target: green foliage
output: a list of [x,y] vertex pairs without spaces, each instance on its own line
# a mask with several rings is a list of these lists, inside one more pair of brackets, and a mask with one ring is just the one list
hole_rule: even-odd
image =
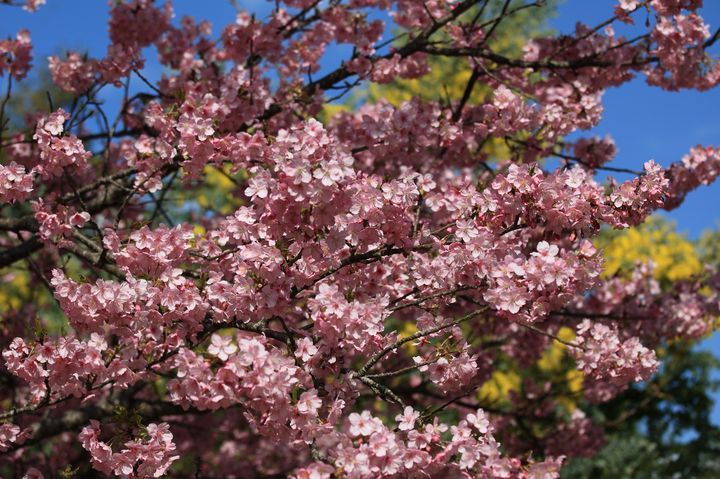
[[712,265],[720,268],[720,227],[716,230],[706,230],[701,236],[698,241],[698,249],[702,263],[706,265]]

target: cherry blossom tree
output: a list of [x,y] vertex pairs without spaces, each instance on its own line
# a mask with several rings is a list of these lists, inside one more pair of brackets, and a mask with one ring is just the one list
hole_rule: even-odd
[[[688,193],[720,175],[720,149],[700,145],[667,168],[640,158],[638,172],[609,166],[616,149],[610,138],[564,139],[571,133],[592,128],[602,118],[602,92],[642,75],[651,88],[708,90],[720,82],[720,65],[708,52],[719,37],[701,18],[702,0],[621,0],[600,26],[578,25],[574,35],[528,38],[519,56],[494,50],[492,39],[505,20],[543,5],[543,1],[286,0],[262,20],[244,10],[214,38],[206,21],[174,17],[170,2],[110,1],[109,48],[102,59],[75,52],[46,60],[55,85],[76,98],[69,107],[26,112],[26,124],[11,128],[4,113],[14,83],[24,80],[33,62],[31,32],[21,29],[0,44],[0,72],[7,85],[1,112],[0,262],[6,282],[24,274],[33,290],[46,291],[63,314],[59,321],[33,300],[1,312],[0,469],[3,475],[33,478],[58,476],[374,478],[457,477],[545,479],[557,477],[565,457],[590,456],[603,445],[604,423],[584,413],[582,405],[607,403],[635,382],[649,379],[660,365],[655,350],[668,341],[706,335],[718,313],[719,276],[711,267],[665,291],[647,264],[624,276],[602,277],[603,260],[591,241],[603,226],[621,229],[642,223],[653,211],[677,207]],[[433,101],[417,97],[397,105],[381,101],[327,116],[325,107],[358,87],[426,76],[435,57],[461,58],[472,71],[460,96]],[[529,370],[554,344],[562,345],[581,388],[569,388],[567,379],[527,373],[509,401],[489,402],[479,391],[501,367]],[[230,210],[220,211],[192,198],[222,183]],[[630,39],[614,34],[613,23],[637,21],[645,33]],[[152,82],[142,73],[148,54],[166,68],[161,80]],[[506,143],[507,157],[492,159],[482,147],[489,141]],[[350,45],[345,59],[327,59],[323,53],[332,44]],[[111,109],[101,98],[114,88],[122,100]],[[481,102],[468,102],[475,88],[489,92]],[[619,178],[599,183],[595,173],[607,170]],[[27,1],[20,6],[35,11],[44,1]],[[546,158],[560,158],[560,167],[547,169]]]

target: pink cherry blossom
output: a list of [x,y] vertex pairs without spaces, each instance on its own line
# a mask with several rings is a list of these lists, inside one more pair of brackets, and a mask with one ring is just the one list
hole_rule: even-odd
[[[80,467],[78,474],[124,477],[293,477],[302,479],[410,477],[557,478],[566,457],[591,456],[602,447],[609,424],[586,411],[623,393],[633,382],[647,381],[662,364],[658,349],[671,340],[703,338],[719,314],[719,273],[709,265],[701,275],[667,285],[655,279],[653,263],[636,264],[626,274],[604,277],[602,253],[592,243],[603,229],[639,226],[655,211],[677,208],[690,193],[720,176],[720,148],[699,145],[666,167],[646,158],[606,180],[598,173],[612,168],[617,148],[612,138],[586,135],[604,115],[604,93],[642,75],[651,88],[706,90],[720,84],[720,68],[709,47],[713,40],[698,0],[619,0],[607,14],[639,31],[627,39],[614,24],[599,29],[580,23],[564,36],[524,32],[522,53],[498,48],[497,26],[525,9],[508,8],[491,24],[467,14],[477,2],[393,0],[338,1],[284,0],[263,17],[241,9],[222,26],[199,18],[175,17],[171,1],[121,0],[110,4],[107,49],[95,58],[75,50],[47,59],[52,81],[72,100],[0,125],[1,266],[5,297],[0,343],[7,386],[0,391],[0,474],[53,478],[68,467]],[[466,93],[427,91],[392,101],[359,97],[379,85],[414,78],[421,86],[438,59],[454,58],[469,75]],[[13,101],[33,62],[29,32],[21,30],[0,43],[0,71]],[[562,344],[562,367],[582,373],[582,390],[570,411],[558,387],[535,370],[547,350]],[[521,377],[492,408],[486,404],[482,386],[510,368]],[[34,11],[43,1],[11,2]]]
[[17,34],[14,40],[9,39],[0,41],[0,77],[4,76],[6,70],[10,76],[16,80],[22,80],[27,74],[31,66],[32,56],[32,48],[29,31],[22,28]]
[[416,420],[420,417],[420,413],[416,411],[411,407],[407,406],[404,410],[402,414],[395,417],[395,419],[398,423],[398,428],[402,431],[412,430],[414,428]]
[[213,334],[211,338],[211,343],[208,348],[208,353],[216,357],[222,361],[227,361],[230,355],[234,354],[237,350],[237,346],[232,341],[232,337],[222,336],[218,334]]
[[0,201],[11,203],[24,200],[33,190],[33,174],[27,174],[24,167],[12,161],[8,166],[0,165]]

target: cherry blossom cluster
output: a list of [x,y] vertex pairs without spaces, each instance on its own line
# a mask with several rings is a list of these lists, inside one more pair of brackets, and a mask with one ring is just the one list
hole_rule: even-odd
[[36,11],[39,7],[45,4],[47,0],[25,0],[25,4],[23,5],[23,9],[32,12]]
[[40,119],[33,137],[39,149],[40,162],[35,169],[40,176],[44,179],[60,176],[66,171],[78,175],[84,169],[91,154],[85,150],[84,144],[74,134],[64,135],[64,123],[71,118],[64,110],[60,109],[45,118]]
[[[397,415],[398,426],[394,432],[367,411],[349,414],[347,429],[333,438],[326,438],[332,445],[331,454],[334,465],[348,478],[363,478],[404,475],[426,474],[435,477],[464,474],[474,477],[495,477],[540,479],[557,475],[563,458],[551,458],[543,462],[524,464],[517,458],[502,458],[498,449],[499,445],[492,435],[493,430],[483,410],[467,414],[456,426],[452,426],[452,438],[449,442],[442,439],[443,433],[448,432],[448,427],[435,421],[420,427],[414,426],[420,414],[407,406],[402,415]],[[294,478],[331,478],[334,470],[323,462],[316,462],[297,471]],[[452,457],[457,457],[457,463],[447,462]]]
[[[652,83],[656,83],[668,89],[675,89],[695,85],[701,88],[708,88],[716,84],[720,75],[720,70],[716,68],[711,70],[709,74],[705,74],[705,54],[702,48],[703,42],[711,36],[709,28],[695,12],[687,15],[678,14],[673,16],[664,16],[660,18],[652,34],[653,39],[657,46],[654,52],[660,59],[660,66],[651,72],[648,79]],[[683,55],[678,55],[677,51],[684,51]]]
[[79,436],[83,448],[90,453],[93,467],[97,470],[106,474],[113,474],[119,477],[153,478],[162,476],[175,460],[179,459],[180,455],[173,455],[176,449],[168,424],[149,424],[143,437],[126,442],[123,449],[118,452],[114,452],[109,444],[100,440],[101,431],[99,422],[94,420],[82,430]]
[[570,421],[560,424],[558,428],[552,431],[546,444],[546,453],[552,456],[571,455],[577,457],[588,457],[593,455],[605,442],[605,434],[603,429],[591,421],[581,409],[576,409],[571,415]]
[[0,165],[0,201],[6,203],[11,203],[24,200],[33,190],[33,174],[27,174],[24,166],[14,162],[10,162],[7,166]]
[[71,337],[67,337],[30,344],[25,343],[21,338],[16,338],[3,353],[3,358],[8,369],[14,375],[24,380],[29,386],[33,401],[48,401],[52,396],[56,398],[68,396],[78,397],[91,389],[93,383],[110,377],[115,374],[121,375],[126,371],[118,370],[119,360],[108,366],[103,356],[108,347],[103,336],[93,335],[86,342]]
[[582,161],[582,164],[590,168],[596,168],[611,161],[617,155],[617,149],[613,140],[609,136],[604,138],[584,138],[579,140],[573,145],[573,154]]
[[[177,379],[168,382],[169,399],[186,407],[192,405],[200,410],[224,408],[236,403],[243,403],[248,410],[247,419],[260,430],[280,434],[293,411],[289,401],[292,390],[302,383],[312,384],[310,378],[299,369],[292,358],[254,337],[237,338],[237,345],[214,335],[208,353],[222,361],[223,366],[216,370],[211,367],[211,363],[188,349],[181,349],[175,358],[173,367],[177,369]],[[314,414],[316,408],[308,393],[304,393],[297,405],[300,416]]]
[[93,63],[86,61],[77,53],[72,52],[68,54],[67,59],[63,60],[56,56],[49,57],[48,62],[48,67],[54,83],[64,91],[78,95],[87,92],[95,82],[95,67]]
[[701,185],[706,185],[713,181],[720,175],[720,150],[716,147],[708,147],[696,146],[686,155],[682,159],[681,163],[673,165],[669,174],[671,185],[668,199],[666,202],[666,208],[670,209],[680,205],[685,196],[693,189]]
[[[652,264],[638,265],[628,276],[604,277],[602,253],[591,242],[603,227],[625,228],[642,223],[653,211],[676,208],[691,191],[720,175],[720,149],[700,145],[666,169],[649,159],[636,159],[642,170],[623,180],[598,181],[596,172],[611,168],[617,149],[611,137],[564,138],[601,122],[604,92],[644,73],[652,86],[705,90],[720,80],[710,49],[718,37],[702,19],[699,0],[620,1],[608,22],[596,27],[580,24],[571,35],[528,38],[520,55],[512,56],[494,46],[502,22],[532,5],[490,13],[485,0],[454,1],[370,0],[344,2],[284,1],[263,19],[244,10],[218,30],[202,19],[175,18],[171,1],[127,0],[110,2],[108,51],[101,59],[74,52],[47,59],[53,83],[78,100],[49,112],[28,111],[23,127],[0,124],[0,202],[0,269],[8,284],[25,281],[33,299],[2,305],[0,391],[0,475],[22,469],[29,478],[54,477],[77,463],[83,473],[122,477],[269,476],[301,478],[456,477],[556,479],[566,456],[590,456],[602,446],[606,426],[585,411],[620,394],[634,382],[651,380],[660,363],[654,351],[669,340],[702,338],[718,314],[718,273],[710,269],[665,291],[653,277]],[[433,69],[437,57],[455,58],[471,72],[461,97],[415,95],[406,102],[368,101],[339,110],[332,102],[361,86],[421,78]],[[22,30],[16,39],[0,41],[0,73],[17,82],[27,74],[31,57],[29,35]],[[630,40],[614,33],[612,23],[637,21],[644,6],[651,8],[646,34]],[[110,90],[121,98],[115,119],[103,110],[101,95]],[[159,80],[143,73],[149,54],[163,66]],[[327,54],[339,44],[351,52],[332,68]],[[560,361],[543,369],[547,354],[560,348]],[[560,158],[561,167],[548,169],[549,157]],[[507,389],[488,387],[509,376]],[[398,43],[391,40],[394,27],[403,28]],[[470,101],[476,87],[487,93]],[[25,2],[31,11],[44,2]]]
[[[59,270],[54,270],[51,281],[55,291],[55,296],[68,316],[74,318],[70,321],[73,327],[88,331],[98,331],[108,327],[122,335],[129,335],[129,340],[135,340],[132,336],[140,332],[151,333],[144,338],[150,343],[147,347],[152,347],[154,337],[163,333],[162,329],[152,328],[153,322],[181,323],[189,332],[196,330],[205,313],[207,307],[199,296],[197,289],[192,283],[181,277],[178,270],[169,271],[160,281],[151,281],[129,277],[126,282],[109,281],[100,279],[94,284],[76,282],[69,279]],[[178,331],[175,336],[181,339],[185,334]],[[150,332],[148,328],[155,329]]]
[[572,349],[577,358],[577,365],[588,377],[596,381],[612,386],[617,385],[624,386],[633,381],[640,381],[648,379],[656,369],[658,364],[654,352],[641,345],[637,337],[632,337],[622,341],[613,327],[604,324],[594,323],[586,319],[578,326],[576,342],[579,347]]
[[32,205],[35,212],[35,218],[39,224],[38,231],[40,237],[45,240],[49,240],[55,237],[63,237],[68,236],[73,232],[74,228],[82,228],[90,219],[89,213],[85,212],[74,212],[65,207],[59,207],[56,212],[51,211],[41,198]]
[[[663,291],[658,282],[653,276],[654,266],[651,262],[637,265],[629,278],[615,277],[603,281],[601,286],[590,295],[578,301],[577,307],[599,316],[626,318],[630,322],[625,327],[626,331],[643,339],[643,343],[653,346],[665,338],[699,338],[712,331],[712,319],[718,310],[718,293],[715,287],[703,291],[699,282],[692,280],[680,281],[675,284],[673,294]],[[715,284],[716,273],[711,271],[706,284]]]
[[8,423],[0,425],[0,452],[7,450],[11,444],[15,443],[20,442],[21,436],[21,431],[19,427],[13,424]]
[[32,55],[32,46],[29,32],[24,29],[18,32],[14,40],[4,40],[0,41],[0,77],[4,76],[6,71],[14,80],[23,80],[31,67]]

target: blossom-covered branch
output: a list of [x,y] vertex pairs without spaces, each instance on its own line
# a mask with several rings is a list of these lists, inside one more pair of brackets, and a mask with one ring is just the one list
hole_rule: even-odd
[[[720,149],[699,145],[667,169],[646,158],[636,170],[608,166],[617,151],[611,138],[565,139],[600,122],[603,92],[644,74],[651,87],[706,90],[720,82],[720,66],[710,52],[718,37],[700,17],[701,0],[622,0],[596,28],[580,24],[572,36],[528,36],[519,56],[497,47],[506,22],[541,8],[543,2],[479,0],[449,1],[382,0],[342,1],[286,0],[261,19],[244,10],[214,38],[209,23],[186,17],[176,21],[170,1],[110,1],[109,47],[101,59],[75,52],[46,60],[54,85],[74,100],[0,123],[0,265],[4,279],[27,286],[28,298],[1,309],[0,474],[21,469],[25,477],[54,477],[80,469],[121,477],[245,477],[290,476],[298,478],[471,477],[547,479],[557,476],[564,457],[589,454],[600,446],[603,429],[576,407],[610,401],[634,382],[650,379],[660,363],[655,350],[674,338],[697,338],[708,332],[718,311],[718,275],[710,269],[667,290],[660,288],[649,265],[639,265],[630,276],[600,277],[604,261],[592,242],[603,227],[624,228],[642,223],[654,211],[674,208],[694,189],[720,175]],[[435,58],[462,58],[470,72],[460,94],[433,101],[415,97],[397,104],[381,100],[341,109],[329,100],[363,86],[425,77]],[[501,405],[483,392],[503,364],[529,371],[550,347],[562,348],[563,377],[528,373]],[[9,99],[34,62],[30,33],[22,29],[0,43],[0,73]],[[631,40],[615,35],[614,22],[633,23],[645,11],[652,17],[641,34]],[[600,185],[593,174],[604,168],[627,176]],[[335,45],[350,45],[346,58],[330,59],[324,51]],[[144,67],[152,60],[163,66],[161,78],[153,78]],[[116,88],[117,108],[106,108],[101,99]],[[563,166],[547,170],[544,158],[561,158]],[[492,143],[505,145],[502,155],[488,152]],[[32,11],[45,2],[15,2]]]

